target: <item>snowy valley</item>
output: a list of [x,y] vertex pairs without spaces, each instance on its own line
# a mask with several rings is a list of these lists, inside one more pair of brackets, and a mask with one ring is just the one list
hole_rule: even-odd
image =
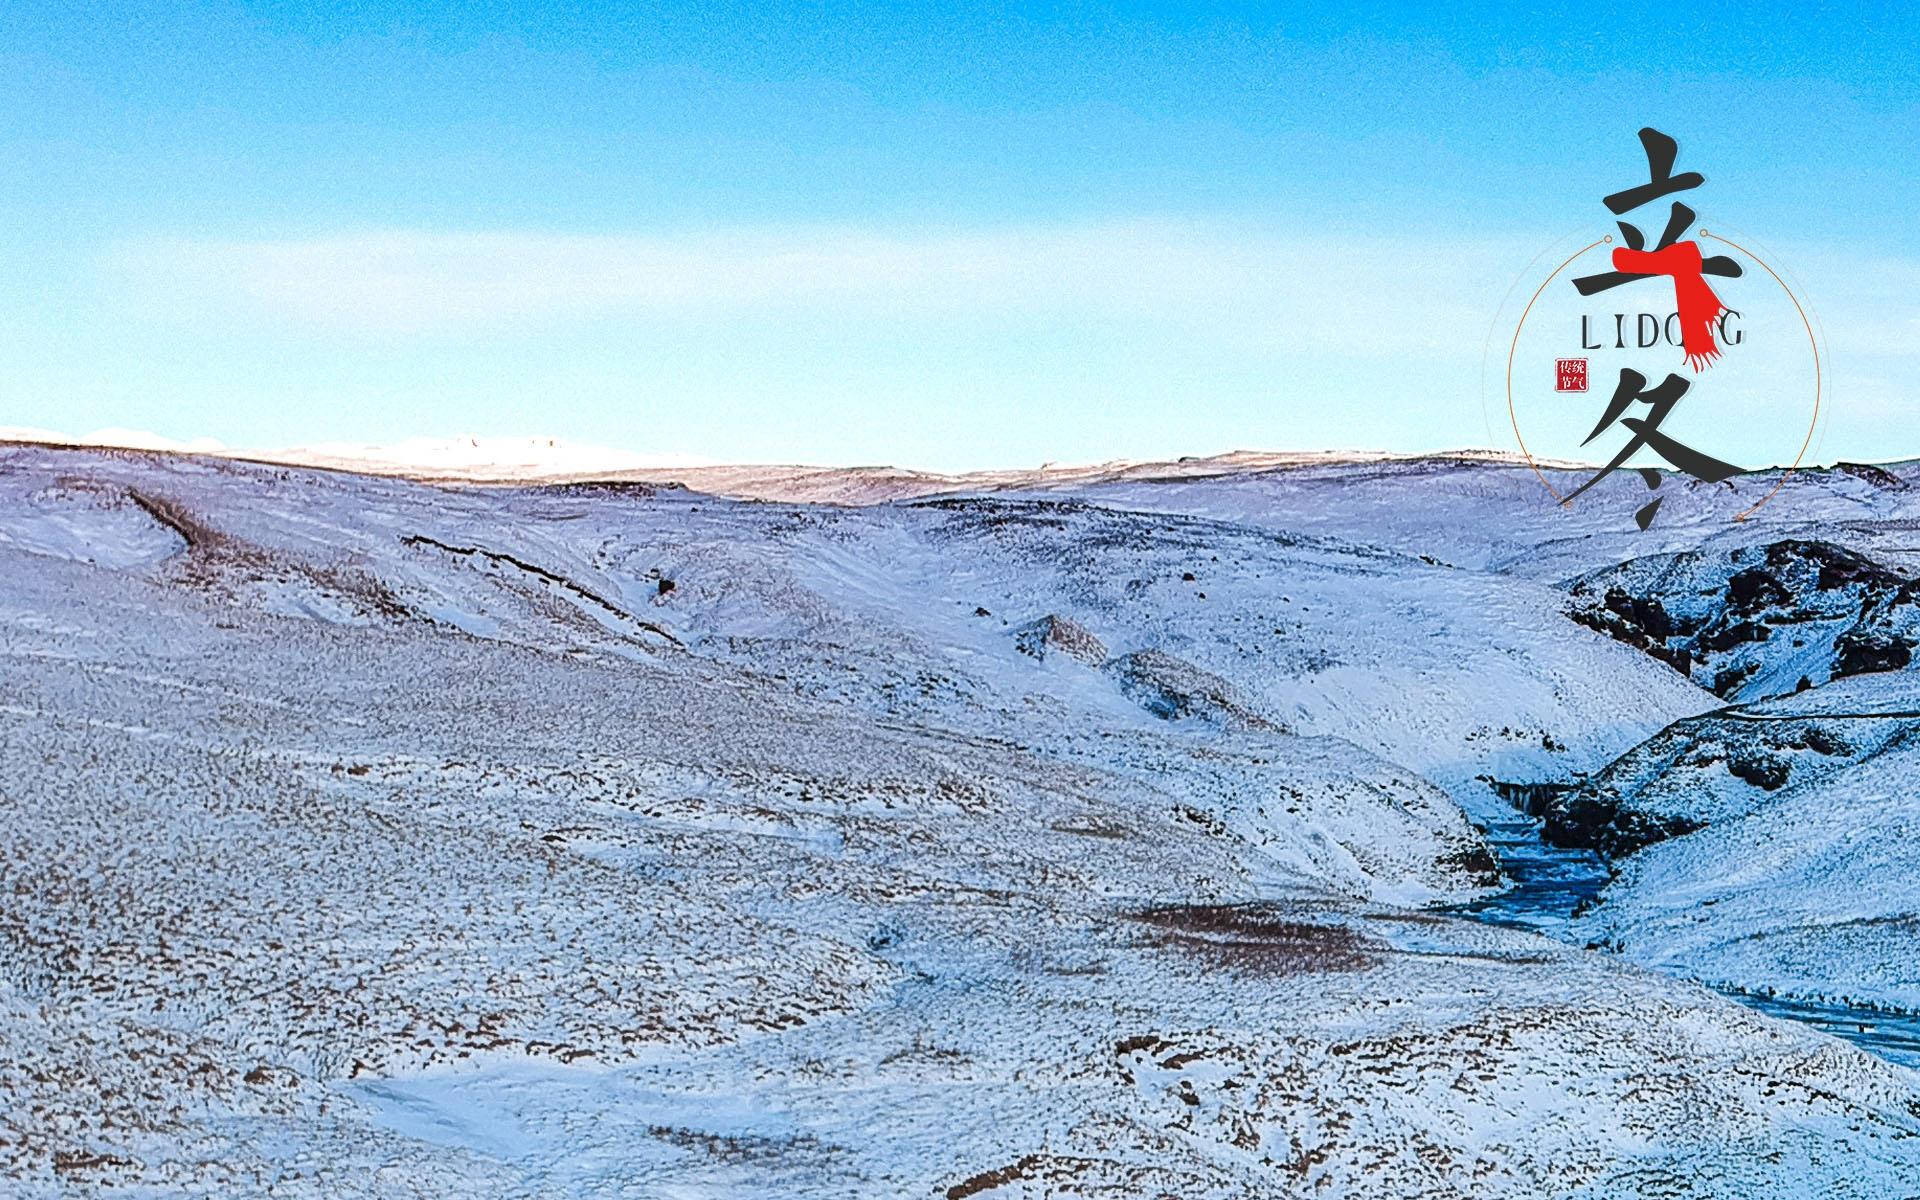
[[[1485,456],[1369,461],[1269,455],[950,478],[907,472],[692,466],[436,480],[174,452],[0,443],[0,1173],[9,1195],[776,1196],[1907,1197],[1920,1191],[1920,1073],[1866,1046],[1745,1006],[1727,992],[1911,1014],[1920,1009],[1920,767],[1918,468],[1800,470],[1751,521],[1734,521],[1776,478],[1669,487],[1659,525],[1634,529],[1647,486],[1629,473],[1559,510],[1526,468]],[[1598,894],[1541,933],[1475,918],[1512,883],[1486,830],[1520,825],[1605,862]]]

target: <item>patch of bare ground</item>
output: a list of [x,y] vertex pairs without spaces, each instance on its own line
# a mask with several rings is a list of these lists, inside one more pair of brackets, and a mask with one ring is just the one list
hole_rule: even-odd
[[1105,825],[1095,822],[1082,824],[1058,823],[1049,826],[1053,831],[1058,833],[1111,840],[1126,840],[1132,836],[1126,829],[1113,825]]
[[998,1195],[1017,1196],[1129,1196],[1166,1198],[1213,1193],[1214,1180],[1202,1178],[1174,1164],[1117,1160],[1102,1156],[1081,1156],[1036,1152],[996,1168],[977,1173],[946,1188],[942,1194],[949,1200]]
[[294,583],[340,602],[345,609],[369,618],[399,620],[417,615],[368,569],[353,562],[314,563],[246,541],[213,526],[179,501],[156,493],[128,488],[126,498],[185,542],[185,552],[168,566],[171,575],[187,585],[233,598],[238,590],[254,585]]
[[674,483],[661,484],[624,480],[583,479],[559,483],[542,485],[533,490],[546,494],[560,496],[602,496],[653,499],[657,497],[662,487],[672,490],[682,486]]
[[169,498],[129,488],[125,494],[154,520],[170,529],[184,541],[190,551],[215,551],[229,544],[231,539],[203,522],[181,504]]
[[1476,844],[1462,847],[1440,857],[1436,863],[1446,872],[1464,874],[1478,887],[1489,887],[1498,886],[1503,878],[1498,862],[1484,844]]
[[1194,956],[1214,968],[1254,974],[1283,976],[1364,970],[1378,963],[1385,944],[1344,925],[1301,920],[1281,906],[1264,903],[1227,905],[1184,905],[1155,907],[1131,914],[1131,919],[1154,929],[1148,944]]
[[563,575],[512,555],[477,546],[453,545],[422,534],[412,534],[401,538],[402,543],[410,547],[428,547],[458,559],[475,560],[509,570],[569,597],[574,602],[598,611],[619,625],[657,637],[676,647],[684,645],[679,638],[657,624],[640,619],[600,594],[577,583]]
[[948,1188],[945,1193],[947,1200],[962,1200],[1014,1183],[1035,1183],[1049,1186],[1070,1185],[1086,1165],[1082,1160],[1037,1154],[1031,1154],[1005,1166],[978,1173]]
[[828,1148],[812,1136],[774,1137],[746,1134],[717,1134],[673,1126],[657,1125],[649,1128],[648,1133],[656,1139],[679,1148],[700,1153],[717,1162],[736,1164],[779,1162],[799,1151],[818,1153]]
[[56,1175],[62,1177],[85,1176],[100,1172],[128,1171],[137,1169],[140,1164],[132,1159],[119,1155],[81,1150],[61,1150],[53,1152],[52,1168]]

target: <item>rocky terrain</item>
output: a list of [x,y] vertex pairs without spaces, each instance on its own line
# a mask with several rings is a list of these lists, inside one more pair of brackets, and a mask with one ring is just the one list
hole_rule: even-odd
[[[1246,459],[969,479],[730,469],[732,476],[440,482],[144,451],[0,445],[0,1168],[9,1194],[396,1196],[1858,1196],[1920,1195],[1920,1076],[1802,1025],[1761,1016],[1681,976],[1916,1002],[1900,951],[1916,864],[1903,789],[1908,675],[1846,657],[1866,637],[1905,637],[1905,473],[1800,472],[1757,520],[1737,524],[1738,488],[1677,493],[1650,534],[1633,529],[1637,477],[1570,514],[1551,507],[1526,469],[1483,459],[1355,463]],[[1478,828],[1513,781],[1566,783],[1578,795],[1673,827],[1613,844],[1622,872],[1573,943],[1472,921],[1454,909],[1503,885]]]
[[1773,543],[1642,557],[1580,577],[1571,586],[1574,619],[1660,658],[1724,698],[1753,699],[1799,691],[1842,677],[1907,668],[1920,641],[1920,585],[1861,555],[1829,542],[1788,539]]

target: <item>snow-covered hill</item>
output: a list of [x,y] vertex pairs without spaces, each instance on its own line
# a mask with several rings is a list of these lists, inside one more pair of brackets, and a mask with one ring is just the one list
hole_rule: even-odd
[[[1841,1043],[1604,955],[1440,912],[1498,884],[1470,815],[1500,804],[1487,780],[1571,780],[1723,702],[1657,657],[1571,619],[1567,581],[1632,557],[1636,475],[1572,515],[1548,506],[1525,468],[1470,459],[1362,464],[1228,461],[927,485],[855,473],[738,472],[727,490],[836,500],[742,499],[634,477],[495,487],[147,451],[0,446],[0,893],[0,1171],[21,1194],[440,1195],[816,1195],[1879,1196],[1920,1173],[1920,1078]],[[1904,493],[1833,471],[1794,477],[1767,522],[1722,526],[1731,502],[1711,493],[1665,539],[1767,545],[1814,526],[1868,555],[1905,511]]]
[[1627,858],[1599,904],[1578,926],[1579,936],[1608,943],[1635,959],[1752,991],[1920,1011],[1920,956],[1916,956],[1915,881],[1920,852],[1920,672],[1861,675],[1771,702],[1733,708],[1678,723],[1619,760],[1588,787],[1557,799],[1549,827],[1572,839],[1590,838],[1618,852],[1655,842]]

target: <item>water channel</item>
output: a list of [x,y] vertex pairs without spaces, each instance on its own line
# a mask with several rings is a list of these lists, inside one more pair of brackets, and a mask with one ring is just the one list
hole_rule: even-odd
[[[1518,927],[1564,939],[1569,920],[1606,885],[1610,873],[1604,860],[1594,851],[1560,849],[1546,844],[1541,837],[1541,823],[1516,809],[1509,818],[1504,814],[1487,821],[1483,827],[1490,847],[1514,886],[1502,894],[1460,906],[1455,911],[1490,923]],[[1798,1021],[1849,1041],[1877,1055],[1910,1068],[1920,1069],[1920,1015],[1881,1012],[1876,1010],[1725,990],[1729,997],[1774,1017]]]

